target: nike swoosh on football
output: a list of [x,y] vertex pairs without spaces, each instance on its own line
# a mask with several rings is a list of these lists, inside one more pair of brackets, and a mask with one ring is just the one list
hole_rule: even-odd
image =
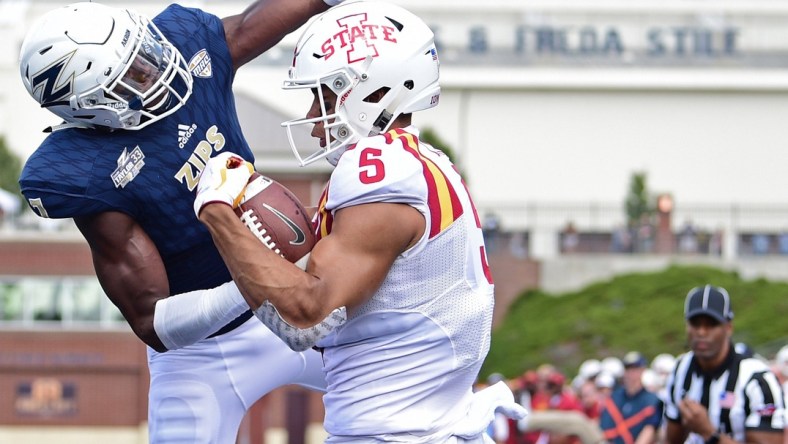
[[289,242],[292,245],[301,245],[305,243],[306,237],[305,233],[300,228],[300,227],[285,215],[276,209],[272,207],[267,204],[263,204],[263,206],[273,213],[279,218],[292,230],[295,235],[295,239]]

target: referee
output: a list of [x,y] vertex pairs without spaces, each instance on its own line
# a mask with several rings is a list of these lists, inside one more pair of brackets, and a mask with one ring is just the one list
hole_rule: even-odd
[[731,341],[733,312],[729,295],[724,288],[707,285],[692,289],[687,295],[685,303],[686,332],[691,351],[681,356],[667,382],[667,396],[664,414],[668,420],[666,436],[668,444],[712,444],[752,443],[757,444],[783,444],[785,402],[777,378],[762,360],[737,354]]

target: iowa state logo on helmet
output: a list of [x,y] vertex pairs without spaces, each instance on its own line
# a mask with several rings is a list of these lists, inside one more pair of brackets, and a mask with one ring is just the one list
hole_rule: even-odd
[[341,29],[325,41],[321,47],[324,60],[328,60],[339,51],[345,51],[347,55],[347,63],[362,61],[369,56],[375,57],[379,55],[375,42],[382,41],[397,43],[395,33],[403,29],[401,24],[389,18],[390,24],[378,24],[368,23],[367,13],[358,13],[341,18],[336,21]]
[[73,70],[66,80],[62,80],[67,65],[74,54],[74,51],[62,57],[49,66],[31,76],[26,73],[30,80],[31,90],[34,96],[38,94],[40,106],[45,107],[59,104],[67,99],[73,92],[74,73]]

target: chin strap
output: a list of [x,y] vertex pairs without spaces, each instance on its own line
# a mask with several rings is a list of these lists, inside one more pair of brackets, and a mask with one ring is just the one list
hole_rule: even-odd
[[382,111],[373,124],[372,130],[370,135],[376,135],[385,132],[389,127],[393,119],[399,116],[393,114],[399,107],[403,100],[407,97],[408,89],[405,85],[401,85],[397,94],[383,111]]
[[64,122],[60,124],[47,127],[42,131],[45,133],[51,133],[60,130],[70,128],[92,129],[93,127],[85,124],[74,122]]

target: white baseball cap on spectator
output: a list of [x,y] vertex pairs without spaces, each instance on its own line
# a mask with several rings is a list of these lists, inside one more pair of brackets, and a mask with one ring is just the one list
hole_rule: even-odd
[[624,373],[624,366],[622,362],[619,358],[614,357],[610,356],[605,358],[601,361],[602,371],[611,374],[616,380],[622,377]]
[[611,374],[605,371],[600,372],[595,379],[595,385],[599,388],[605,388],[610,389],[614,388],[615,384],[615,377]]
[[788,345],[785,345],[780,349],[776,355],[775,360],[779,370],[784,377],[788,378]]
[[586,380],[594,378],[601,372],[602,366],[599,360],[595,359],[588,359],[581,363],[578,371],[578,375],[583,379]]
[[655,392],[662,388],[663,385],[659,375],[651,368],[646,368],[643,372],[641,376],[641,380],[642,384],[648,391]]
[[661,353],[654,358],[651,363],[651,368],[657,373],[665,375],[671,373],[675,365],[675,357],[668,353]]

